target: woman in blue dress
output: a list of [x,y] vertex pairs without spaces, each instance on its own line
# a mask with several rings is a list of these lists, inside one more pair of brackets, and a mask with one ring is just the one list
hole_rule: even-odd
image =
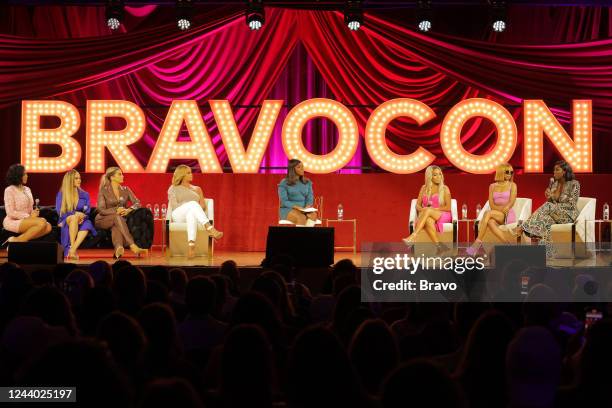
[[95,228],[89,217],[91,208],[90,203],[90,197],[88,193],[80,188],[81,182],[81,178],[79,173],[74,169],[67,172],[63,179],[61,189],[56,196],[56,210],[59,216],[59,220],[58,224],[61,228],[61,243],[64,248],[64,256],[71,260],[78,260],[77,250],[86,237],[89,232],[96,236]]
[[317,211],[304,211],[307,209],[313,207],[314,202],[313,193],[312,182],[304,176],[304,168],[303,163],[295,159],[289,160],[287,176],[282,180],[278,186],[278,192],[280,203],[279,214],[280,220],[287,220],[297,225],[303,225],[314,226],[318,216]]

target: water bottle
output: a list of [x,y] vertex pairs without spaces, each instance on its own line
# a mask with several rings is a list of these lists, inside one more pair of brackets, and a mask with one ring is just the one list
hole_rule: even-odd
[[339,204],[337,210],[337,216],[338,220],[343,220],[343,208],[342,204]]
[[603,220],[608,221],[609,219],[609,204],[606,202],[603,207]]
[[481,205],[479,204],[477,204],[476,211],[476,217],[474,218],[478,218],[479,215],[481,211]]
[[161,209],[161,211],[162,219],[164,219],[165,221],[167,212],[167,208],[166,204],[162,204]]
[[153,210],[154,219],[159,219],[160,215],[160,208],[158,204],[154,204],[154,212]]
[[521,295],[526,296],[528,295],[529,291],[529,284],[530,278],[528,275],[524,275],[522,276],[521,277],[521,292],[520,290]]
[[468,205],[464,204],[463,203],[461,211],[462,217],[462,219],[466,219],[467,217],[467,206]]

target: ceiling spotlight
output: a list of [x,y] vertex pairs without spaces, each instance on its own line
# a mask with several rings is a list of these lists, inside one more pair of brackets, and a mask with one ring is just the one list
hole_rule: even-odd
[[505,21],[501,20],[498,20],[493,22],[493,30],[496,32],[502,32],[506,29],[506,25]]
[[116,30],[120,27],[120,23],[121,24],[119,19],[115,17],[109,17],[107,21],[107,26],[112,30]]
[[419,30],[423,32],[427,32],[431,30],[432,26],[432,19],[433,13],[431,7],[431,0],[419,0],[417,4],[417,14],[416,12],[417,20],[417,25]]
[[263,4],[263,0],[249,0],[248,3],[246,15],[246,20],[248,27],[252,30],[257,30],[261,29],[265,21],[265,14]]
[[180,30],[186,30],[190,28],[191,26],[191,22],[187,19],[182,18],[177,21],[177,25]]
[[419,30],[423,32],[427,32],[431,30],[432,25],[430,21],[428,20],[423,20],[419,22],[418,26]]
[[507,12],[506,1],[502,0],[489,0],[491,7],[491,15],[492,27],[495,32],[503,32],[507,27]]
[[193,0],[176,0],[176,15],[177,27],[181,30],[186,30],[190,29],[192,24],[193,10]]
[[123,20],[124,12],[124,4],[123,0],[108,0],[106,7],[106,23],[109,28],[113,31],[119,29],[120,25]]
[[345,23],[350,31],[356,31],[360,29],[363,23],[363,13],[362,4],[361,0],[348,0],[346,3],[344,18]]

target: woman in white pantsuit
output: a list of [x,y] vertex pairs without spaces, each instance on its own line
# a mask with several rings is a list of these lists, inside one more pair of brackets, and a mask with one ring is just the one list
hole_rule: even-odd
[[211,225],[209,220],[206,215],[206,204],[202,190],[200,187],[192,185],[193,175],[190,167],[185,165],[179,165],[175,170],[172,181],[172,185],[168,191],[168,198],[171,211],[170,218],[173,222],[187,223],[187,233],[189,250],[188,257],[193,257],[195,250],[195,242],[197,233],[198,225],[202,225],[207,230],[209,235],[217,240],[223,237],[223,232],[218,231]]

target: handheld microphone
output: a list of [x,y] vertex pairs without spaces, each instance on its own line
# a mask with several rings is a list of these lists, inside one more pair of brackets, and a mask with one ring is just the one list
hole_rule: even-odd
[[552,176],[549,181],[549,185],[548,188],[551,189],[553,185],[555,180],[554,179]]
[[39,203],[40,201],[37,197],[35,200],[35,208],[38,209],[39,207]]

